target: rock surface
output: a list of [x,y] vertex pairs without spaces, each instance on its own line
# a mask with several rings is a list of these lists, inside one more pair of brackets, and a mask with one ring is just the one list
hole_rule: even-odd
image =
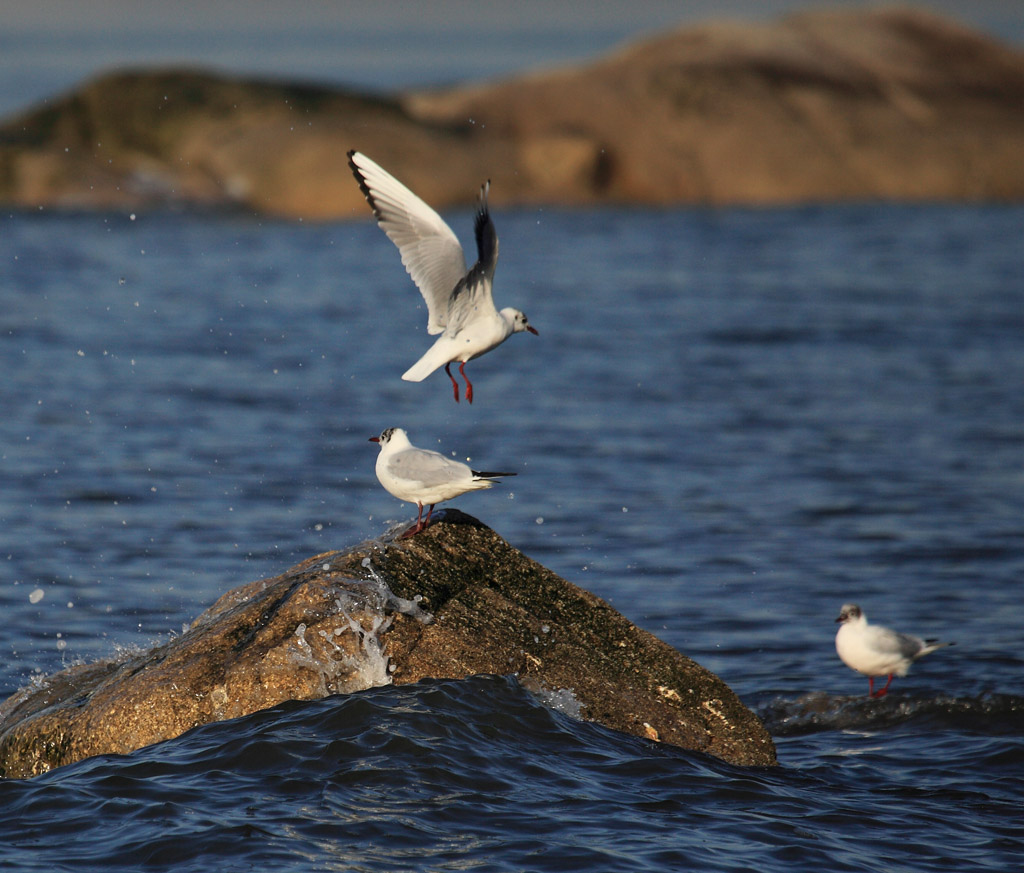
[[460,678],[477,674],[514,674],[532,691],[573,694],[583,718],[624,732],[707,753],[740,765],[775,764],[774,743],[760,721],[719,678],[630,622],[603,601],[552,573],[516,550],[478,520],[448,509],[424,532],[412,539],[370,541],[347,551],[318,554],[277,577],[254,582],[225,594],[183,635],[152,650],[108,662],[72,667],[15,694],[0,706],[0,776],[25,778],[96,754],[123,753],[176,736],[199,724],[241,716],[292,699],[313,699],[388,683],[407,684],[426,678]]
[[804,13],[770,24],[714,23],[673,32],[621,50],[594,64],[475,86],[374,97],[315,87],[230,79],[192,70],[111,74],[0,126],[0,201],[13,205],[112,208],[171,202],[243,209],[309,219],[366,216],[366,207],[345,163],[348,148],[366,151],[438,208],[472,200],[482,179],[492,178],[495,202],[761,204],[845,200],[1020,200],[1024,193],[1024,53],[933,14],[907,9],[859,9]]

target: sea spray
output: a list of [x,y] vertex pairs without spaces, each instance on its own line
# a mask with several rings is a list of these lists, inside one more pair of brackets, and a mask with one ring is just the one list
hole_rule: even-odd
[[[311,670],[318,676],[321,694],[349,693],[391,683],[393,669],[389,663],[384,635],[392,625],[393,617],[389,612],[399,612],[425,624],[432,621],[432,616],[418,606],[419,597],[411,600],[399,597],[389,587],[384,577],[367,557],[361,562],[368,575],[364,580],[333,579],[324,615],[338,617],[335,626],[320,629],[312,636],[305,621],[296,626],[291,646],[290,659],[293,663]],[[328,562],[320,568],[328,579],[332,568]]]

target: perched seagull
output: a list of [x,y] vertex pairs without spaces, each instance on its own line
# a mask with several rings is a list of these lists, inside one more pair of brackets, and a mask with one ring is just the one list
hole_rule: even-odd
[[[844,604],[836,621],[840,626],[836,635],[835,643],[838,656],[848,667],[869,677],[869,697],[883,697],[887,692],[894,675],[905,676],[911,664],[918,659],[938,649],[954,643],[943,643],[933,639],[924,640],[916,636],[897,632],[885,627],[869,624],[861,608],[855,604]],[[877,692],[873,688],[874,678],[889,675],[884,687]]]
[[[448,458],[438,452],[414,447],[402,428],[388,428],[377,437],[371,437],[369,441],[379,443],[380,449],[375,468],[377,477],[387,491],[400,500],[417,503],[418,513],[416,524],[403,534],[402,538],[412,537],[427,526],[435,504],[474,490],[490,488],[498,477],[515,476],[513,472],[477,472],[465,464]],[[426,519],[422,518],[423,507],[429,503]]]
[[478,252],[477,262],[467,272],[463,250],[453,231],[432,208],[372,160],[355,150],[348,152],[350,167],[380,226],[400,251],[403,264],[424,298],[428,311],[428,334],[442,334],[424,356],[403,374],[403,380],[419,382],[443,365],[452,382],[455,401],[459,402],[459,385],[450,371],[451,363],[460,362],[459,371],[466,381],[466,402],[473,403],[473,387],[464,370],[466,362],[493,349],[514,333],[525,331],[538,334],[521,311],[510,307],[497,311],[492,300],[492,283],[498,255],[498,238],[487,208],[489,181],[481,186],[479,205],[475,220],[475,233]]

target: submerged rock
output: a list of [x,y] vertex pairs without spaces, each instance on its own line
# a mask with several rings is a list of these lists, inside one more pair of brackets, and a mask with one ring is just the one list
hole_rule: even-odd
[[845,200],[1019,200],[1024,198],[1024,52],[922,9],[857,9],[806,12],[771,23],[716,22],[672,31],[624,48],[592,63],[482,84],[376,96],[305,85],[235,78],[188,70],[135,71],[108,75],[0,125],[0,201],[9,205],[114,208],[164,202],[227,207],[308,219],[366,216],[365,204],[344,159],[351,147],[366,152],[438,209],[472,200],[482,180],[492,178],[495,203],[764,204]]
[[718,677],[630,622],[604,602],[529,559],[480,522],[457,511],[447,510],[425,531],[412,539],[369,541],[347,551],[318,554],[277,577],[253,582],[225,594],[181,636],[148,652],[62,671],[40,685],[19,691],[0,706],[0,775],[25,778],[92,755],[130,752],[208,722],[241,716],[292,699],[312,699],[393,682],[400,685],[428,678],[461,678],[477,674],[515,674],[524,686],[579,712],[580,717],[624,732],[700,751],[743,766],[775,764],[774,743],[761,722]]

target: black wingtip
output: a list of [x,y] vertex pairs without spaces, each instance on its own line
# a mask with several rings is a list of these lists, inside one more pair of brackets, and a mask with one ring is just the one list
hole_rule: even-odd
[[476,220],[478,225],[487,218],[489,214],[488,201],[489,191],[491,183],[489,179],[481,185],[478,200],[477,216]]
[[347,152],[348,165],[358,180],[360,180],[362,176],[360,168],[357,165],[354,160],[354,156],[357,154],[357,150],[352,149]]
[[378,221],[382,220],[382,216],[379,210],[372,193],[367,184],[362,170],[355,162],[353,157],[358,151],[353,149],[347,152],[348,159],[348,163],[358,184],[361,191],[368,203],[375,217]]
[[503,472],[471,471],[475,477],[489,479],[501,477],[515,476],[518,474],[514,472]]
[[490,186],[490,179],[481,186],[479,206],[476,215],[474,227],[478,253],[478,265],[482,265],[486,269],[492,269],[497,257],[497,237],[496,230],[489,214],[487,199]]

